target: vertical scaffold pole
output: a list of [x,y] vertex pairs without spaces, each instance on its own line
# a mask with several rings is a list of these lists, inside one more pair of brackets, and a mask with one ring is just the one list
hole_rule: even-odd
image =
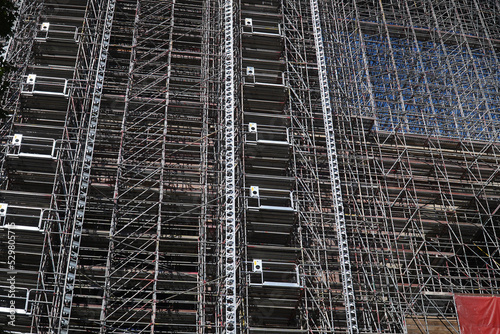
[[225,313],[226,317],[225,321],[225,334],[235,334],[237,322],[236,311],[237,306],[236,289],[236,217],[235,206],[236,202],[235,175],[235,142],[234,111],[235,106],[234,69],[234,51],[233,0],[225,0],[224,5],[224,35],[225,45],[224,49],[225,55],[224,61],[225,69],[224,101],[225,115]]
[[337,155],[331,103],[329,91],[326,62],[323,42],[318,0],[310,0],[317,62],[324,123],[327,146],[327,150],[329,165],[329,170],[332,187],[334,213],[336,222],[338,243],[342,278],[344,300],[345,304],[347,325],[349,334],[358,333],[358,328],[355,303],[354,291],[352,275],[350,266],[349,251],[340,182],[340,178]]

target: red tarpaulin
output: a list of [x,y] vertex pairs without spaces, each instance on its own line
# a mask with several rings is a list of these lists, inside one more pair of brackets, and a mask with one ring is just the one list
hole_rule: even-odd
[[460,334],[500,334],[500,297],[488,296],[475,296],[455,295],[455,300],[459,323],[460,323]]

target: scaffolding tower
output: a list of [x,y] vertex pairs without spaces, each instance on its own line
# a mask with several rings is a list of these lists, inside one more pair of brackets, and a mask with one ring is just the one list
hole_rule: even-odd
[[499,0],[336,0],[17,0],[18,20],[5,57],[14,69],[8,76],[9,88],[1,103],[9,116],[0,122],[0,319],[9,333],[188,333],[205,334],[312,333],[460,333],[455,295],[498,296],[500,287],[500,9]]

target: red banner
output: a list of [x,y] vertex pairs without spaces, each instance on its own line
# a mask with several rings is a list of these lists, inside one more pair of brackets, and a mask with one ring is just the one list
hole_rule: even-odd
[[455,295],[455,302],[458,315],[458,319],[460,324],[460,334],[500,334],[500,297],[488,296]]

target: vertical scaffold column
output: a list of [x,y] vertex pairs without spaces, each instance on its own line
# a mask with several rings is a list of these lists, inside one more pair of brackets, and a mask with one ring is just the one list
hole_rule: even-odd
[[90,175],[96,137],[97,127],[103,90],[105,73],[111,36],[111,32],[115,9],[116,0],[108,0],[103,29],[99,55],[97,61],[95,79],[93,90],[87,134],[85,143],[82,144],[84,148],[81,159],[82,163],[80,171],[80,182],[78,188],[77,200],[73,222],[73,228],[67,255],[64,287],[58,300],[58,305],[54,305],[56,311],[58,309],[59,324],[57,332],[63,334],[68,333],[76,276],[79,252],[80,239],[82,234],[85,210],[90,181]]
[[224,97],[225,119],[225,224],[225,313],[226,317],[225,322],[225,331],[227,334],[236,333],[236,323],[237,319],[236,314],[237,303],[236,296],[236,248],[235,225],[236,214],[235,205],[236,201],[235,180],[235,143],[234,112],[235,104],[234,99],[235,95],[234,82],[234,51],[233,18],[233,0],[225,0],[224,5],[224,29],[225,51],[224,65],[225,71],[225,90]]
[[344,299],[345,304],[348,333],[359,333],[358,329],[355,302],[352,274],[351,270],[344,212],[340,182],[340,178],[335,140],[332,110],[329,92],[329,88],[323,42],[320,16],[318,4],[318,0],[310,0],[314,36],[320,89],[327,147],[327,152],[329,164],[329,170],[332,188],[334,212],[337,229],[337,233]]

